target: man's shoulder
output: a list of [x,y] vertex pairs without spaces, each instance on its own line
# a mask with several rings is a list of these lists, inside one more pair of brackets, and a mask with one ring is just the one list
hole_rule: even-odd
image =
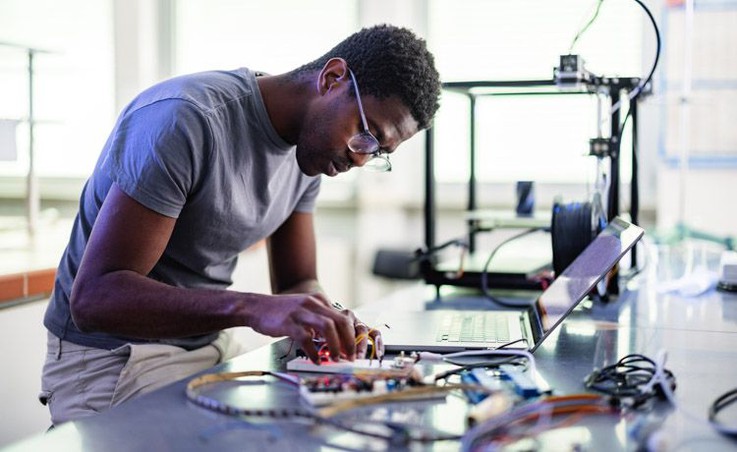
[[170,100],[175,108],[184,108],[193,107],[205,113],[218,108],[234,100],[246,98],[253,94],[253,87],[250,80],[252,76],[246,68],[224,71],[207,71],[177,76],[163,81],[149,88],[136,97],[131,104],[129,108],[136,109],[155,103]]

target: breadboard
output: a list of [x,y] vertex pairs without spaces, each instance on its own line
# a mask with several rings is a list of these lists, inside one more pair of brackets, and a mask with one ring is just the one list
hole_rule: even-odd
[[376,359],[371,360],[367,359],[356,359],[355,361],[341,360],[336,362],[330,360],[321,362],[318,366],[308,359],[298,357],[288,362],[286,366],[288,371],[299,372],[327,373],[330,374],[349,374],[358,371],[397,371],[402,369],[394,366],[392,360],[386,360],[381,363]]

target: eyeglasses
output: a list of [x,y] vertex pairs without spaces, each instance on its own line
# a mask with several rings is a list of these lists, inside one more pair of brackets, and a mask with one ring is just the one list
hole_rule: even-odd
[[374,171],[383,172],[391,171],[392,166],[388,156],[380,150],[380,144],[376,137],[370,132],[362,103],[358,86],[353,72],[349,69],[349,73],[353,83],[363,127],[363,131],[351,137],[347,143],[350,151],[358,154],[371,156],[364,166],[366,168]]

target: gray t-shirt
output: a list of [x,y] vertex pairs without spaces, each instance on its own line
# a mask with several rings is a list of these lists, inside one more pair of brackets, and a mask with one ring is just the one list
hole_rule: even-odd
[[[148,208],[177,220],[170,240],[161,258],[148,276],[153,279],[177,287],[224,289],[233,283],[231,278],[239,253],[251,245],[269,236],[294,212],[313,212],[321,178],[305,176],[296,164],[295,149],[278,136],[269,119],[253,72],[245,69],[231,71],[206,72],[170,79],[144,91],[122,112],[103,150],[92,175],[85,185],[69,243],[59,264],[54,290],[44,320],[45,326],[58,337],[82,345],[111,349],[129,342],[149,342],[138,339],[113,336],[102,333],[81,333],[74,324],[69,311],[69,294],[95,220],[112,183],[116,183],[125,193]],[[218,333],[203,336],[155,341],[193,348],[209,343]]]

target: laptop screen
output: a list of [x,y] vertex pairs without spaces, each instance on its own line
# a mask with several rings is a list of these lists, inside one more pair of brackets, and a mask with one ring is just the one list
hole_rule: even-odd
[[634,245],[644,234],[644,229],[616,217],[553,282],[536,301],[535,308],[542,330],[542,337],[536,340],[536,346],[559,324],[614,266]]

